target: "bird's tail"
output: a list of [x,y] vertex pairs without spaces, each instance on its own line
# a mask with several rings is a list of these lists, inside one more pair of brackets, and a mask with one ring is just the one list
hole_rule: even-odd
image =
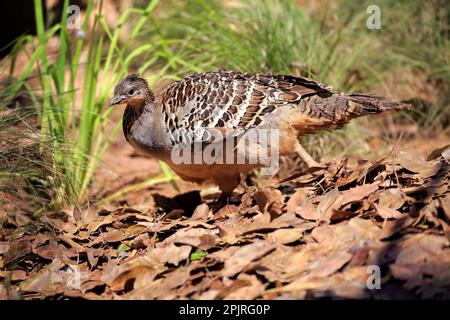
[[409,109],[411,106],[408,104],[392,101],[382,97],[366,95],[358,94],[347,94],[349,95],[344,95],[348,101],[345,106],[343,111],[343,115],[352,118],[371,114],[375,114],[380,113],[386,111],[395,111]]
[[367,115],[380,113],[386,111],[404,110],[410,108],[408,104],[392,101],[382,97],[358,94],[336,94],[330,93],[326,96],[317,95],[305,98],[300,105],[308,117],[319,119],[326,122],[329,121],[338,124],[344,124],[354,118]]
[[328,93],[306,97],[300,101],[299,107],[301,108],[303,116],[309,120],[305,121],[303,117],[295,126],[301,133],[314,133],[324,129],[329,130],[337,129],[342,127],[352,119],[363,116],[380,113],[386,111],[395,111],[409,109],[410,105],[404,103],[392,101],[382,97],[358,94],[336,94],[329,92]]

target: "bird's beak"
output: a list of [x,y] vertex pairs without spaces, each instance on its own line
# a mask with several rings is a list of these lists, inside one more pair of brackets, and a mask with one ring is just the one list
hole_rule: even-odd
[[126,99],[126,97],[122,95],[118,95],[114,97],[110,102],[110,106],[118,105],[119,104],[124,100]]

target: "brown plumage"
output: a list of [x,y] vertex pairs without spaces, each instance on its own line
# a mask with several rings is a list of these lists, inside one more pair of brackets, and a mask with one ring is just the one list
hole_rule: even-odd
[[232,136],[237,142],[244,132],[257,129],[279,130],[279,154],[283,155],[297,153],[310,166],[319,166],[300,145],[298,141],[298,135],[315,133],[321,130],[332,130],[341,127],[353,118],[385,111],[406,109],[407,105],[391,101],[381,97],[358,94],[346,94],[333,92],[330,86],[302,77],[254,74],[230,71],[219,71],[193,75],[173,83],[155,97],[149,88],[145,80],[136,75],[130,75],[121,80],[115,88],[115,95],[111,105],[127,103],[123,119],[123,128],[125,136],[131,145],[143,153],[164,161],[182,178],[197,182],[211,180],[218,184],[224,195],[231,193],[238,183],[240,173],[245,173],[267,163],[223,164],[218,163],[208,164],[178,164],[173,158],[173,149],[188,136],[192,138],[188,143],[195,141],[201,141],[202,148],[214,142],[210,137],[216,130]]

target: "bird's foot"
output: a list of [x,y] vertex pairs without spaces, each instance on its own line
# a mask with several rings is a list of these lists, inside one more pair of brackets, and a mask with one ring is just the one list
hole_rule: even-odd
[[210,205],[210,207],[213,212],[217,212],[220,209],[228,204],[229,204],[231,193],[228,193],[222,192],[217,200]]

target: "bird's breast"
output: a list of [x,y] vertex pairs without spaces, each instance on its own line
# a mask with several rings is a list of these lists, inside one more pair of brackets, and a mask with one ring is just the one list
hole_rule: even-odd
[[158,123],[158,118],[156,118],[154,114],[147,112],[148,113],[143,113],[137,118],[126,136],[127,140],[139,153],[162,160],[170,153],[170,145],[167,138],[168,136],[167,132],[165,132],[166,128]]

